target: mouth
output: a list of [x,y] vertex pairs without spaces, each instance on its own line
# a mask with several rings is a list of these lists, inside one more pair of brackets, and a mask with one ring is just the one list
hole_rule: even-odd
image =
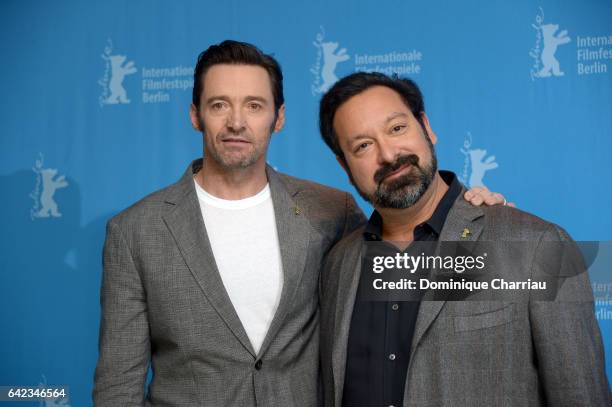
[[248,140],[243,138],[237,137],[227,137],[220,140],[226,145],[234,145],[241,146],[249,144],[251,144]]
[[409,163],[406,163],[395,170],[386,175],[381,181],[381,182],[386,181],[395,177],[399,176],[404,170],[408,169],[413,166]]

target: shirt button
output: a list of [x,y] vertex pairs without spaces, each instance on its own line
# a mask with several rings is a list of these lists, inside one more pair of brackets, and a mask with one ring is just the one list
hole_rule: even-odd
[[399,305],[395,303],[396,304],[393,304],[391,308],[395,311],[399,309]]
[[262,362],[263,361],[259,360],[255,363],[255,368],[256,370],[260,370],[262,366]]
[[390,354],[389,354],[388,358],[392,361],[396,359],[396,355],[392,353]]

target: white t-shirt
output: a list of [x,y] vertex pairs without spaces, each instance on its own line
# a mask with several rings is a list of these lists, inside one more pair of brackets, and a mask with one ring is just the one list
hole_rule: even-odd
[[282,263],[273,205],[269,185],[254,196],[238,200],[227,200],[216,197],[206,191],[194,180],[205,225],[217,266],[225,288],[256,353],[259,351],[279,304],[283,283]]

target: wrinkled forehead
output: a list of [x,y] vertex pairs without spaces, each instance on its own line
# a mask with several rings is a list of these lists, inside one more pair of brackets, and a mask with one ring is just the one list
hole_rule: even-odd
[[339,106],[334,116],[333,126],[336,133],[340,139],[345,138],[350,138],[366,134],[386,126],[394,120],[413,120],[414,118],[411,111],[398,93],[393,89],[383,86],[373,86],[358,94],[353,96]]
[[218,64],[210,67],[204,75],[203,86],[203,97],[207,99],[211,97],[224,96],[232,98],[237,98],[249,96],[254,96],[273,101],[272,86],[268,72],[264,68],[257,65],[229,64]]

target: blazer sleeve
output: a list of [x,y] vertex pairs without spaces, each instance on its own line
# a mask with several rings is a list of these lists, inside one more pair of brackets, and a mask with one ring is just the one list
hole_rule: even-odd
[[129,406],[142,406],[144,402],[144,385],[150,358],[150,347],[149,330],[145,292],[140,275],[133,260],[131,252],[119,227],[111,220],[107,225],[106,237],[103,256],[103,272],[101,292],[101,314],[98,363],[95,370],[93,395],[94,406],[104,407]]
[[346,193],[345,203],[346,201],[345,223],[343,231],[342,236],[343,237],[347,235],[358,227],[364,224],[367,220],[364,214],[357,204],[354,198],[350,193]]
[[579,253],[576,245],[565,231],[553,225],[544,234],[536,250],[532,271],[536,273],[550,273],[553,264],[557,291],[553,301],[530,301],[529,314],[539,375],[548,406],[612,406],[612,398],[605,370],[604,353],[601,334],[594,313],[594,304],[590,281],[583,262],[577,259]]

